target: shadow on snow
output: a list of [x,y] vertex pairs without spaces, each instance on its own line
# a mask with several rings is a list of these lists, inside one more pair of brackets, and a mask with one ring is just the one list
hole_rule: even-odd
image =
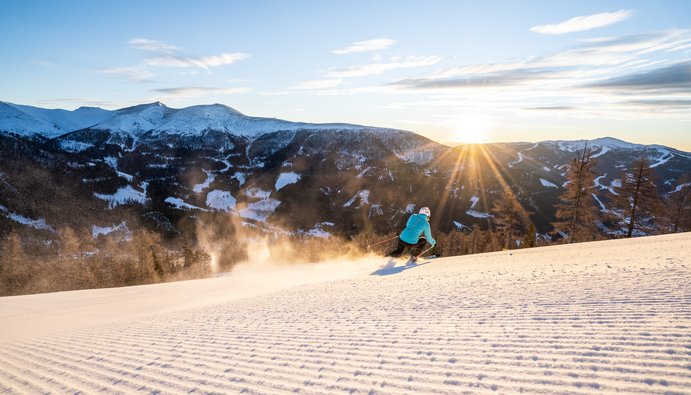
[[401,266],[396,266],[397,260],[392,258],[393,259],[389,259],[385,265],[370,274],[373,275],[384,276],[398,274],[406,270],[412,269],[418,267],[428,264],[430,262],[425,262],[412,264],[408,264]]

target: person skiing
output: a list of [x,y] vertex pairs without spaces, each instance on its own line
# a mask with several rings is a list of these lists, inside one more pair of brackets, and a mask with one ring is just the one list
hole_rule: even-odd
[[414,263],[428,241],[432,247],[436,245],[436,242],[432,236],[429,221],[431,214],[431,210],[427,207],[422,207],[418,214],[414,214],[409,217],[405,228],[398,237],[398,246],[386,256],[393,257],[400,257],[406,248],[410,248],[411,260]]

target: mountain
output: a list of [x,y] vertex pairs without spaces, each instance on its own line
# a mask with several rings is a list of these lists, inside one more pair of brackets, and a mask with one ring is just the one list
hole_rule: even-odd
[[[124,233],[141,226],[155,231],[170,240],[181,237],[196,239],[199,221],[231,217],[246,227],[306,236],[340,235],[351,237],[363,232],[387,233],[399,230],[409,213],[423,206],[433,207],[432,226],[437,232],[491,226],[493,199],[501,198],[507,185],[513,188],[541,234],[551,233],[557,202],[565,184],[565,166],[584,148],[586,141],[545,141],[534,143],[500,143],[447,147],[409,131],[346,124],[315,124],[247,116],[234,109],[220,104],[173,109],[158,102],[109,111],[97,109],[50,110],[0,103],[0,220],[0,236],[12,230],[31,231],[49,238],[52,232],[67,226],[100,234],[92,229],[118,229]],[[615,187],[635,158],[648,158],[658,178],[658,190],[663,196],[686,186],[680,179],[691,172],[691,153],[657,145],[641,145],[605,137],[586,142],[597,161],[596,198],[604,214],[610,212]]]
[[89,107],[81,107],[73,111],[58,109],[46,109],[23,105],[19,105],[6,102],[0,102],[0,132],[10,132],[30,137],[37,136],[49,138],[56,137],[63,134],[97,124],[111,117],[113,112],[99,108]]
[[0,372],[5,393],[67,392],[148,393],[355,393],[359,394],[556,393],[686,393],[691,386],[689,371],[689,271],[691,232],[638,239],[614,240],[435,259],[411,267],[382,258],[341,259],[314,264],[288,264],[267,255],[264,261],[260,255],[237,266],[230,274],[203,280],[0,298]]

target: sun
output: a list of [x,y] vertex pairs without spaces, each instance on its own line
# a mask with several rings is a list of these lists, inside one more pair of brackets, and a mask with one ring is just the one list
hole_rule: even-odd
[[488,138],[488,134],[492,128],[493,124],[492,120],[488,117],[480,114],[462,114],[452,122],[452,134],[448,137],[452,141],[460,143],[481,143],[486,142]]

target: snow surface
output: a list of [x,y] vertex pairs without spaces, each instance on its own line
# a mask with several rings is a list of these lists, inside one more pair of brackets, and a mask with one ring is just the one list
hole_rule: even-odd
[[389,394],[528,393],[686,393],[691,386],[688,349],[690,334],[691,233],[528,249],[438,259],[406,267],[398,262],[377,258],[288,265],[261,259],[238,266],[229,276],[164,284],[0,298],[0,389],[10,393],[135,393],[384,393]]
[[295,183],[299,181],[301,177],[300,175],[294,172],[289,172],[287,173],[281,173],[278,178],[275,184],[275,190],[277,191],[281,189],[287,185]]
[[223,211],[229,211],[236,207],[236,200],[229,191],[217,190],[213,190],[207,194],[206,205],[211,208]]
[[269,198],[269,197],[271,193],[270,191],[265,191],[261,189],[254,187],[246,190],[244,191],[245,195],[252,198],[265,199]]
[[325,239],[331,237],[330,233],[324,230],[324,227],[327,226],[331,227],[336,224],[332,222],[322,222],[317,224],[313,228],[308,231],[302,233],[308,236],[321,238]]
[[534,145],[529,148],[526,149],[518,152],[517,155],[518,157],[516,161],[509,162],[508,164],[509,168],[510,168],[514,167],[512,166],[519,163],[523,161],[524,159],[523,151],[528,151],[536,148],[537,146],[538,148],[539,143],[535,143]]
[[73,111],[58,109],[53,110],[4,102],[0,102],[0,131],[7,131],[26,136],[40,135],[46,137],[51,138],[93,125],[112,116],[110,111],[94,108],[82,107]]
[[475,208],[480,199],[480,197],[476,195],[473,195],[470,199],[471,204],[470,208],[471,210]]
[[467,215],[477,218],[490,218],[494,217],[491,214],[474,210],[480,199],[480,197],[476,195],[473,195],[470,199],[471,204],[470,208],[466,212]]
[[676,193],[681,191],[684,187],[689,186],[691,185],[691,182],[689,182],[687,183],[681,184],[676,186],[676,188],[670,193]]
[[595,155],[599,156],[613,149],[628,149],[645,147],[644,145],[631,143],[611,137],[605,137],[592,140],[582,140],[566,141],[562,140],[552,141],[548,141],[557,145],[560,150],[570,152],[574,152],[578,150],[582,150],[586,142],[590,149],[601,148],[602,151]]
[[92,238],[96,238],[100,235],[107,235],[114,232],[122,232],[129,238],[132,233],[127,226],[125,220],[120,223],[109,227],[101,227],[94,225],[92,227]]
[[[165,199],[165,202],[173,206],[174,208],[179,209],[192,209],[206,211],[205,209],[189,204],[183,201],[182,199],[174,197],[169,197]],[[223,204],[218,202],[214,201],[211,203],[219,203],[219,206]],[[207,206],[208,204],[208,195],[207,197]]]
[[92,145],[94,144],[80,142],[67,139],[63,139],[65,140],[61,140],[59,144],[61,149],[68,152],[75,153],[81,152],[94,146]]
[[674,156],[669,150],[663,149],[658,149],[658,152],[662,155],[659,157],[652,160],[656,161],[650,165],[651,169],[661,165],[665,163],[674,157]]
[[540,181],[543,186],[551,188],[557,188],[559,187],[555,184],[549,181],[542,178],[540,178]]
[[247,206],[237,210],[237,214],[241,217],[248,219],[251,219],[262,222],[265,222],[268,218],[275,210],[279,206],[281,202],[275,199],[265,198],[256,202],[249,203]]
[[125,187],[119,188],[116,193],[111,195],[105,194],[93,193],[97,198],[108,201],[111,209],[119,205],[127,204],[133,202],[144,204],[146,201],[146,192],[139,191],[134,189],[130,184]]
[[471,210],[467,210],[466,213],[466,214],[476,218],[490,218],[494,217],[492,215],[488,213]]
[[362,190],[356,194],[347,202],[342,206],[345,207],[350,207],[358,198],[360,199],[360,203],[358,207],[362,206],[364,203],[365,205],[369,204],[369,195],[370,191],[368,190]]
[[597,153],[591,156],[591,158],[596,158],[603,155],[611,150],[611,148],[607,146],[602,146],[600,151]]
[[199,193],[208,188],[210,185],[215,179],[215,175],[210,171],[204,170],[204,171],[207,175],[206,179],[203,183],[194,185],[193,190],[195,193]]
[[234,178],[238,180],[240,186],[244,185],[246,181],[246,178],[245,173],[241,172],[237,172],[230,178]]
[[13,221],[27,226],[42,230],[47,230],[52,232],[56,232],[51,226],[47,224],[44,218],[40,218],[36,220],[31,219],[21,215],[11,212],[4,206],[0,204],[0,213],[4,214],[8,218]]

